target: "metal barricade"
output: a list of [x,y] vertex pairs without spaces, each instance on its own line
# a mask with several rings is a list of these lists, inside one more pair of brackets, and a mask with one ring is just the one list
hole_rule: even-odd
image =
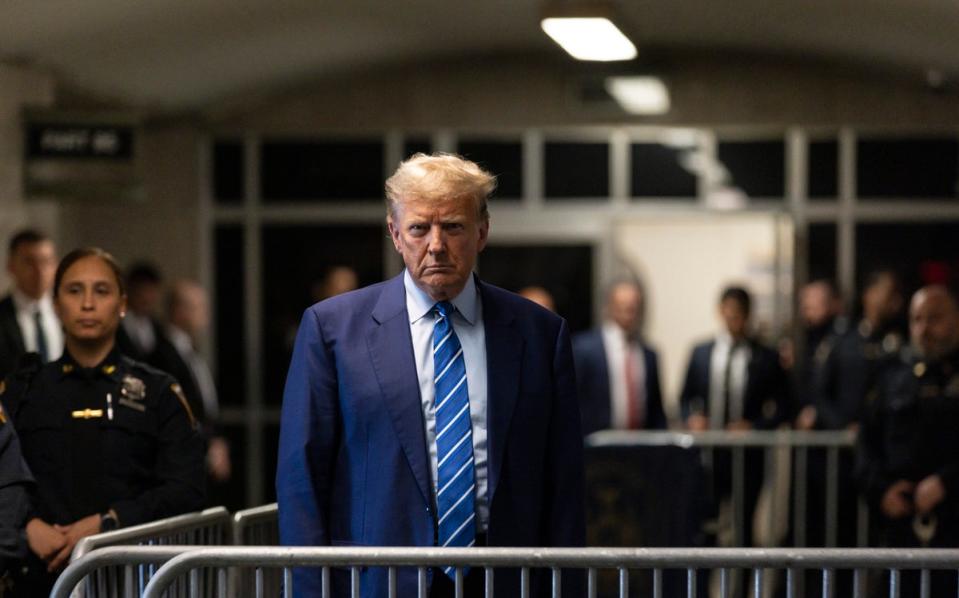
[[269,545],[273,546],[279,544],[278,517],[278,510],[277,503],[269,504],[239,511],[233,515],[233,544],[246,546],[257,545]]
[[[853,431],[822,431],[806,432],[778,430],[736,432],[710,431],[693,433],[664,431],[603,431],[592,434],[586,440],[587,450],[594,448],[677,447],[691,450],[702,449],[703,462],[710,464],[718,452],[726,451],[731,457],[730,477],[732,518],[734,533],[733,546],[748,546],[752,539],[744,537],[745,520],[753,515],[746,512],[746,476],[758,474],[746,469],[746,454],[749,449],[762,450],[767,464],[777,462],[777,452],[788,451],[790,458],[785,460],[785,467],[792,470],[789,508],[779,510],[774,500],[764,512],[768,527],[780,522],[791,512],[792,518],[789,543],[798,548],[809,545],[807,530],[807,511],[810,499],[822,500],[824,507],[821,536],[817,525],[818,548],[839,546],[837,535],[840,499],[840,481],[849,479],[840,469],[840,457],[851,458],[857,437]],[[855,507],[855,539],[845,545],[868,546],[868,513],[864,501],[859,500]],[[809,495],[810,456],[819,458],[816,462],[824,469],[823,496]],[[631,462],[629,474],[642,475],[642,463]]]
[[[109,580],[107,572],[114,571],[114,578],[119,577],[121,581],[117,584],[123,589],[119,595],[126,597],[141,596],[149,580],[159,565],[184,552],[199,547],[174,545],[158,546],[141,546],[120,545],[97,548],[71,560],[70,564],[59,576],[50,595],[65,598],[72,595],[96,597],[116,595],[105,587]],[[91,579],[98,576],[97,583],[91,583]]]
[[[82,539],[77,543],[71,556],[71,563],[79,560],[92,551],[111,546],[116,547],[181,545],[211,546],[229,544],[231,514],[223,507],[214,507],[200,512],[181,515],[90,536]],[[150,562],[137,562],[91,570],[83,585],[85,595],[101,597],[135,596],[140,594],[155,570],[154,564]],[[217,584],[211,575],[204,575],[203,585],[212,592]],[[140,554],[134,551],[127,554]]]
[[[959,583],[959,551],[935,549],[724,549],[486,548],[337,548],[219,547],[188,550],[170,559],[157,571],[145,590],[144,598],[159,598],[176,583],[187,584],[193,596],[202,596],[194,571],[207,566],[221,571],[231,567],[253,568],[255,596],[260,597],[266,592],[264,570],[274,568],[282,572],[284,597],[294,596],[293,567],[321,568],[322,597],[331,597],[331,568],[348,568],[350,596],[359,596],[362,588],[361,566],[367,573],[374,568],[387,568],[388,598],[396,598],[399,568],[416,568],[417,597],[427,597],[427,569],[431,567],[455,566],[455,596],[462,596],[464,567],[483,571],[484,595],[490,597],[501,590],[510,595],[530,596],[530,581],[534,572],[546,571],[553,598],[563,595],[564,577],[568,580],[572,570],[585,571],[586,596],[598,598],[597,579],[601,570],[614,570],[618,575],[617,596],[624,598],[630,595],[630,577],[639,571],[651,572],[652,584],[650,595],[656,598],[664,597],[664,572],[679,569],[685,576],[685,588],[677,594],[692,598],[708,595],[700,583],[702,572],[713,571],[718,574],[718,597],[729,598],[731,571],[746,569],[749,581],[749,597],[768,595],[764,590],[766,576],[781,572],[786,598],[799,598],[798,577],[806,571],[819,571],[823,598],[835,596],[833,582],[836,571],[851,570],[854,577],[852,598],[864,598],[869,574],[887,572],[888,597],[940,595],[941,586],[932,594],[933,574],[938,584],[941,570],[948,576],[946,592],[955,597]],[[496,585],[496,568],[519,568],[519,588],[512,589]],[[906,574],[914,578],[915,587],[903,585]]]
[[[279,546],[278,509],[276,502],[236,512],[233,516],[233,544],[240,546]],[[246,596],[251,594],[248,590],[253,582],[252,573],[248,570],[231,570],[229,577],[231,591],[230,596]],[[265,598],[273,598],[279,595],[280,580],[276,570],[264,572],[263,584],[266,589],[261,595]]]

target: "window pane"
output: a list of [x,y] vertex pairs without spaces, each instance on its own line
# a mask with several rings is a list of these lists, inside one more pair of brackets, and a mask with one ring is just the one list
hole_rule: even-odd
[[518,142],[506,142],[463,138],[458,145],[458,153],[469,159],[478,163],[485,169],[497,176],[498,182],[495,196],[500,199],[512,200],[521,198],[523,193],[522,174],[522,144]]
[[218,203],[227,204],[238,204],[242,202],[245,192],[244,161],[244,147],[242,142],[238,140],[219,140],[213,143],[213,195]]
[[954,286],[959,280],[959,237],[956,233],[959,222],[938,222],[934,223],[878,223],[860,224],[856,226],[856,271],[861,277],[873,270],[883,268],[893,268],[903,276],[906,289],[910,292],[925,284],[940,283]]
[[244,252],[242,227],[234,225],[223,225],[216,228],[214,235],[214,251],[216,267],[214,271],[216,310],[216,360],[218,397],[223,405],[241,405],[245,403],[245,390],[247,386],[244,350],[245,345],[244,282]]
[[280,404],[287,371],[297,330],[304,310],[324,297],[323,279],[334,266],[345,266],[353,269],[361,286],[383,280],[383,243],[388,241],[388,236],[381,225],[335,226],[291,226],[275,225],[263,227],[263,318],[265,401],[269,404]]
[[824,278],[836,281],[837,247],[837,226],[833,223],[815,223],[808,226],[808,277],[810,281]]
[[928,138],[924,139],[861,139],[857,145],[857,196],[863,198],[915,197],[920,198],[955,198],[957,194],[957,176],[959,168],[959,143],[951,138]]
[[590,327],[592,319],[592,247],[588,245],[504,245],[489,245],[480,255],[479,272],[483,280],[515,292],[527,286],[542,286],[554,297],[557,313],[566,318],[571,330],[575,332]]
[[550,198],[609,198],[609,147],[607,143],[571,143],[547,142],[544,149],[545,173],[545,197]]
[[636,143],[631,146],[632,159],[631,176],[633,197],[672,197],[693,198],[697,197],[697,176],[682,166],[681,162],[683,154],[686,150],[656,143]]
[[813,198],[836,198],[838,194],[838,143],[834,140],[829,141],[814,141],[809,144],[808,155],[808,197]]
[[303,201],[308,200],[331,201],[346,199],[366,199],[377,200],[383,197],[384,170],[383,141],[304,141],[272,140],[263,143],[261,150],[261,160],[262,194],[264,201]]
[[404,160],[417,153],[421,153],[428,154],[432,153],[432,144],[428,138],[408,138],[404,144]]
[[783,141],[774,141],[754,141],[720,142],[718,146],[718,158],[730,173],[733,185],[739,188],[748,196],[754,198],[781,198],[785,192],[785,176],[784,172],[785,146]]

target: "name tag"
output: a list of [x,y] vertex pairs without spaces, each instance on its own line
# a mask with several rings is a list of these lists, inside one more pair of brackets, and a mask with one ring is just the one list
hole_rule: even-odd
[[99,418],[103,417],[103,409],[89,409],[71,411],[71,416],[75,419],[84,419]]

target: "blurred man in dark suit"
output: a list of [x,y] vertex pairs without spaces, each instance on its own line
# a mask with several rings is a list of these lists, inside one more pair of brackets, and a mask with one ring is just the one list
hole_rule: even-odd
[[136,360],[152,364],[157,345],[166,336],[158,319],[163,290],[161,272],[153,265],[146,262],[139,262],[131,266],[126,272],[126,283],[128,298],[128,310],[117,333],[117,345],[122,353]]
[[[749,293],[744,288],[732,286],[725,289],[720,296],[719,313],[723,328],[714,339],[696,346],[692,353],[681,396],[681,409],[687,428],[693,431],[716,430],[738,431],[756,429],[771,429],[781,423],[786,415],[786,380],[776,351],[764,345],[750,335],[749,322],[752,302]],[[752,516],[763,480],[763,453],[748,449],[745,455],[744,488],[744,521],[733,523],[742,529],[741,543],[748,545],[752,542]],[[715,504],[717,508],[732,492],[732,466],[729,452],[716,451],[713,462]]]
[[662,429],[667,426],[662,404],[657,353],[642,341],[640,333],[643,313],[643,291],[637,283],[630,281],[620,281],[610,286],[606,293],[605,318],[601,327],[576,335],[573,340],[573,350],[584,435],[601,429]]
[[63,335],[59,320],[54,312],[51,293],[57,262],[55,246],[51,239],[37,230],[25,229],[14,235],[9,242],[7,270],[13,282],[11,292],[0,301],[0,379],[13,372],[21,355],[27,352],[37,352],[45,363],[60,358],[63,348]]

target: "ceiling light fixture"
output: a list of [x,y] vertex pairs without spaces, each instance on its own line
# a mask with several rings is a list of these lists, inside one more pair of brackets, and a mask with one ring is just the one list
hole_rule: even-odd
[[670,108],[670,99],[668,89],[663,81],[657,77],[647,76],[616,76],[605,79],[605,87],[608,92],[627,113],[641,115],[659,115],[667,113]]
[[614,22],[612,6],[602,3],[571,3],[546,7],[540,28],[575,59],[586,61],[621,61],[634,59],[637,55],[636,47]]

